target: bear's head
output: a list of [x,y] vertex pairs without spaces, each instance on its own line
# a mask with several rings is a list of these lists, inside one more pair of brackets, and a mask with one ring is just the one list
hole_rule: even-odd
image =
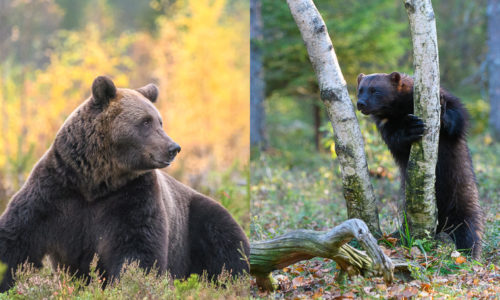
[[110,141],[110,146],[115,158],[124,169],[136,171],[168,167],[181,149],[163,130],[163,122],[159,112],[154,105],[158,96],[158,89],[153,83],[135,90],[129,89],[116,89],[114,84],[108,77],[100,76],[95,79],[92,86],[92,104],[96,107],[101,109],[103,114],[107,118],[98,119],[101,123],[100,129],[107,133]]
[[104,76],[98,76],[92,84],[92,96],[88,99],[70,115],[58,133],[54,145],[54,149],[64,163],[72,167],[75,176],[92,190],[94,185],[112,188],[122,182],[138,176],[149,170],[166,167],[170,165],[181,148],[163,131],[161,115],[153,104],[158,98],[158,89],[153,83],[137,89],[116,88],[112,80]]
[[364,115],[372,115],[376,117],[386,117],[398,113],[410,113],[401,111],[401,109],[406,107],[408,98],[412,102],[412,97],[413,87],[411,77],[398,72],[394,72],[390,74],[378,73],[366,75],[362,73],[358,75],[357,82],[358,82],[357,93],[357,107]]

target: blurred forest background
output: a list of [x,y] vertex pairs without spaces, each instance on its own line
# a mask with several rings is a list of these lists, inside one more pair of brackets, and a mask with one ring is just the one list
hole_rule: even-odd
[[35,163],[49,147],[65,118],[90,95],[90,86],[97,75],[109,75],[118,87],[136,88],[152,82],[160,86],[160,98],[157,105],[163,117],[167,134],[182,146],[182,151],[168,172],[193,187],[220,200],[235,215],[242,225],[248,227],[249,195],[247,186],[249,150],[249,8],[246,0],[156,0],[146,1],[124,0],[0,0],[0,212],[14,192],[21,186]]
[[[251,141],[252,145],[251,162],[252,217],[251,240],[271,238],[293,229],[327,230],[348,218],[343,194],[340,170],[335,155],[331,127],[319,96],[317,82],[302,39],[285,1],[265,0],[251,0],[251,86],[252,118]],[[479,187],[481,204],[487,216],[484,258],[498,262],[500,235],[500,145],[489,126],[490,100],[488,88],[490,77],[497,74],[488,70],[492,63],[487,56],[500,53],[488,53],[488,25],[498,14],[488,10],[488,5],[498,0],[432,0],[437,24],[441,85],[462,99],[472,116],[468,139]],[[313,0],[326,24],[353,102],[355,102],[356,78],[359,73],[389,73],[395,71],[413,74],[412,47],[407,13],[401,0],[343,1]],[[356,112],[364,138],[369,170],[377,198],[382,230],[388,233],[396,231],[401,223],[399,219],[403,197],[400,191],[399,173],[392,157],[370,118]],[[276,272],[284,279],[280,297],[311,297],[314,291],[331,289],[335,284],[330,272],[318,274],[317,270],[335,270],[334,263],[313,260]],[[366,296],[363,283],[358,283],[359,291],[354,293],[360,297]],[[496,102],[500,101],[500,82],[494,82],[497,92]],[[435,269],[428,267],[429,274],[435,275]]]
[[[272,133],[279,121],[273,115],[276,111],[287,107],[295,106],[294,112],[300,114],[289,118],[296,125],[291,130],[303,132],[303,137],[309,142],[304,145],[305,139],[292,139],[309,150],[324,150],[324,137],[329,137],[324,126],[327,122],[318,95],[317,83],[299,32],[286,4],[279,1],[259,0],[261,4],[262,25],[260,39],[254,39],[261,54],[261,60],[264,70],[265,92],[265,109],[269,116],[267,129],[271,148],[280,146],[280,135]],[[407,15],[399,0],[349,1],[350,2],[318,0],[315,2],[328,27],[341,68],[351,94],[355,92],[357,75],[362,72],[366,74],[379,72],[388,73],[395,70],[412,74],[412,48]],[[467,104],[473,116],[472,134],[484,133],[488,128],[488,118],[489,108],[488,99],[486,11],[486,0],[467,1],[463,0],[450,1],[442,0],[433,0],[433,4],[436,14],[440,55],[441,85],[462,98]],[[279,118],[288,118],[287,114],[281,111]]]

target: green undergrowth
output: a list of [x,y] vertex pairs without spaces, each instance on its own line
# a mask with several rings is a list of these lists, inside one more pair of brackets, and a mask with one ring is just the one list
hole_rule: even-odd
[[91,266],[90,279],[77,278],[66,270],[59,269],[55,270],[47,266],[40,269],[36,269],[29,265],[25,265],[23,269],[16,273],[16,285],[6,293],[0,294],[0,299],[249,299],[249,276],[233,279],[228,273],[224,273],[218,278],[218,282],[213,282],[194,274],[185,280],[172,279],[167,275],[158,275],[157,271],[146,272],[138,266],[135,262],[125,265],[122,270],[119,281],[114,281],[103,288],[106,279],[95,270],[95,259]]
[[[398,276],[394,284],[387,286],[380,277],[366,278],[351,278],[343,282],[337,282],[337,270],[334,261],[319,258],[303,261],[272,273],[279,283],[279,289],[273,294],[260,293],[253,282],[251,295],[258,298],[311,298],[360,297],[369,298],[428,297],[460,297],[472,291],[471,297],[487,297],[500,292],[493,283],[494,275],[499,272],[500,211],[500,176],[499,172],[500,144],[490,142],[488,133],[471,137],[469,141],[479,188],[481,205],[486,215],[486,227],[483,245],[483,256],[477,261],[465,256],[465,261],[460,261],[452,247],[428,240],[415,239],[408,231],[401,230],[404,218],[401,212],[402,196],[400,192],[398,171],[393,162],[385,161],[385,155],[391,155],[368,143],[366,147],[371,177],[376,197],[382,231],[387,234],[400,230],[400,235],[397,242],[379,241],[386,253],[416,266]],[[327,152],[314,152],[298,160],[284,160],[288,156],[293,156],[293,149],[270,148],[253,159],[251,163],[252,221],[251,240],[260,240],[273,238],[294,229],[328,230],[346,220],[347,216],[338,162]],[[377,137],[371,136],[377,144]]]
[[249,184],[250,172],[248,162],[243,165],[235,161],[231,167],[224,171],[217,171],[210,172],[203,181],[201,185],[195,188],[200,192],[213,198],[225,207],[242,227],[248,235],[250,226],[250,197]]
[[[458,297],[473,291],[472,297],[483,297],[500,292],[492,283],[499,269],[500,213],[500,143],[494,142],[486,128],[484,101],[477,101],[478,105],[468,105],[473,120],[468,141],[478,184],[481,204],[486,216],[486,222],[482,257],[477,261],[462,256],[446,245],[432,241],[416,239],[403,230],[396,241],[379,241],[386,253],[412,263],[416,267],[399,277],[393,285],[386,285],[381,278],[352,278],[343,283],[337,283],[335,262],[318,258],[298,263],[273,273],[280,286],[277,292],[270,294],[260,293],[252,284],[252,295],[259,298],[328,298],[343,297],[390,298],[424,296],[423,291],[434,297]],[[323,121],[321,150],[315,150],[312,123],[308,116],[307,104],[292,98],[275,94],[267,101],[269,146],[265,152],[253,151],[250,165],[251,173],[251,241],[273,238],[294,229],[328,230],[346,220],[347,214],[342,188],[340,169],[335,155],[331,127],[328,122]],[[400,190],[399,171],[373,123],[368,117],[357,114],[364,139],[370,177],[376,196],[382,232],[389,234],[399,230],[404,222],[403,209],[403,195]]]

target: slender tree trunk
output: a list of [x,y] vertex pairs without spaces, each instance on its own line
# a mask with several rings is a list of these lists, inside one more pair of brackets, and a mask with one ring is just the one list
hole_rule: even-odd
[[321,150],[321,134],[320,130],[321,124],[321,107],[319,102],[314,99],[313,102],[313,109],[314,129],[314,138],[316,150],[319,151]]
[[[327,232],[323,232],[308,230],[296,230],[270,240],[255,242],[251,243],[250,258],[250,272],[256,279],[257,285],[264,290],[274,290],[274,285],[270,272],[282,268],[299,261],[316,257],[330,258],[335,261],[343,273],[350,275],[361,275],[365,276],[376,275],[382,275],[387,283],[392,281],[394,266],[390,258],[385,255],[380,248],[364,222],[358,219],[352,219],[346,221]],[[353,238],[357,239],[362,246],[367,252],[360,251],[346,244]]]
[[440,122],[439,67],[438,50],[435,17],[432,6],[431,0],[403,0],[409,17],[412,40],[415,72],[414,77],[414,113],[423,119],[426,125],[426,131],[421,141],[412,145],[407,171],[406,192],[406,211],[413,237],[423,237],[434,236],[436,227],[435,176],[438,148]]
[[370,181],[364,149],[364,144],[352,102],[349,96],[346,83],[341,72],[333,46],[327,31],[326,26],[312,0],[286,0],[308,50],[309,57],[317,77],[321,96],[334,131],[335,150],[340,162],[342,175],[344,195],[347,205],[349,218],[359,218],[366,222],[371,231],[375,234],[379,234],[380,230],[378,216],[373,189]]
[[488,24],[487,32],[488,36],[488,46],[489,50],[488,57],[489,94],[491,110],[490,111],[490,124],[494,136],[497,141],[500,141],[500,0],[489,0],[487,8]]
[[251,122],[250,137],[251,146],[257,146],[264,150],[267,146],[267,143],[265,131],[265,112],[263,104],[265,93],[265,86],[263,78],[262,57],[261,44],[263,39],[262,34],[261,0],[251,0],[250,5],[250,10],[251,16],[250,23],[251,53],[251,57],[250,66],[251,70],[250,85],[250,96],[251,114],[250,118]]

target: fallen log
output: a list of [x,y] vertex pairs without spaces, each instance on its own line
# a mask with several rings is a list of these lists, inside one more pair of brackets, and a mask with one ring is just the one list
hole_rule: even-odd
[[[262,290],[271,291],[276,288],[276,284],[270,273],[274,270],[280,269],[299,261],[319,257],[328,258],[334,260],[340,268],[339,276],[354,275],[370,276],[375,275],[382,275],[389,284],[393,279],[394,266],[390,258],[385,255],[370,232],[364,221],[357,219],[350,219],[335,227],[329,231],[295,230],[273,239],[269,240],[252,242],[250,253],[250,273],[255,276],[258,287]],[[367,252],[356,249],[347,244],[354,237]]]

